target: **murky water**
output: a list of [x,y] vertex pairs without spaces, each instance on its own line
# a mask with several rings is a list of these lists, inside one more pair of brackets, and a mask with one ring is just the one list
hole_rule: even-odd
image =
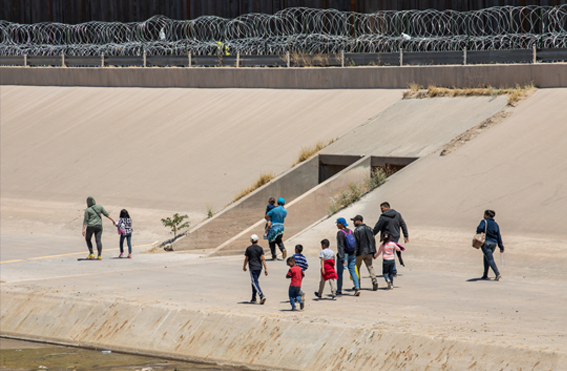
[[4,371],[45,370],[77,370],[102,370],[155,371],[159,370],[176,371],[237,371],[241,369],[188,362],[171,361],[158,358],[124,354],[113,352],[105,354],[101,351],[77,348],[0,338],[0,370]]

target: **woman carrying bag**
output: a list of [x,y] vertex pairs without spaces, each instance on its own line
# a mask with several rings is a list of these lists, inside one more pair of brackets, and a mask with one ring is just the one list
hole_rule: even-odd
[[483,253],[484,274],[480,279],[488,279],[488,275],[489,267],[493,270],[496,276],[495,281],[500,281],[501,276],[495,262],[493,254],[498,244],[499,249],[502,254],[505,250],[502,240],[499,227],[494,219],[495,215],[495,211],[491,210],[486,210],[484,214],[484,219],[482,220],[477,228],[477,234],[485,233],[485,238],[484,243],[480,247]]

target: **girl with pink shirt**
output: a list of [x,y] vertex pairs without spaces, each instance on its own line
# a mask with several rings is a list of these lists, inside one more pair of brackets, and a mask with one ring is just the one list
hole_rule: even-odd
[[394,274],[395,258],[395,251],[401,251],[399,246],[395,243],[391,241],[391,236],[389,232],[385,232],[383,235],[383,243],[381,244],[379,249],[374,256],[375,260],[381,253],[383,257],[383,275],[388,285],[388,289],[390,290],[394,288],[393,283]]

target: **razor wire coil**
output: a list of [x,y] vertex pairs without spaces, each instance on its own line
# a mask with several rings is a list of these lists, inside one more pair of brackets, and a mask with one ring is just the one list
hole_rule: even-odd
[[369,14],[306,8],[288,8],[275,14],[246,14],[234,19],[227,19],[214,16],[203,16],[193,20],[180,21],[157,15],[143,22],[126,23],[94,21],[75,25],[55,23],[20,24],[0,20],[0,56],[14,55],[51,56],[63,54],[73,56],[139,56],[143,54],[159,56],[174,55],[216,55],[222,50],[227,53],[247,55],[280,55],[287,52],[313,54],[340,53],[373,53],[396,52],[402,49],[409,52],[473,50],[497,50],[531,48],[567,48],[567,5],[555,6],[495,7],[474,11],[462,12],[450,10],[441,11],[435,10],[383,11]]

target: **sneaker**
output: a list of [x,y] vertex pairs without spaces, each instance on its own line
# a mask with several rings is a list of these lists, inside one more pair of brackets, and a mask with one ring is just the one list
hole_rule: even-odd
[[373,291],[377,291],[378,289],[378,284],[377,282],[373,282]]
[[285,248],[282,252],[282,259],[285,260],[287,256],[287,251]]
[[256,299],[252,299],[250,302],[250,304],[257,304],[258,303]]
[[336,296],[332,296],[332,300],[336,300]]
[[321,298],[321,294],[320,296],[318,292],[314,292],[314,295],[318,298],[320,299]]
[[127,258],[132,258],[132,254],[128,254]]
[[342,291],[338,291],[337,290],[336,295],[342,295]]
[[355,289],[355,293],[354,296],[360,296],[360,290],[359,289]]
[[391,290],[393,287],[391,282],[389,281],[388,282],[387,280],[388,290]]
[[392,282],[391,284],[391,288],[389,289],[393,290],[394,288],[394,286]]
[[271,257],[273,258],[270,260],[275,261],[277,260],[277,257]]
[[298,309],[296,308],[292,308],[292,311],[298,311]]
[[122,253],[117,257],[119,258],[123,258],[123,254]]
[[488,276],[483,276],[479,279],[484,280],[488,280],[489,279]]
[[97,260],[102,260],[102,256],[100,254],[97,258]]
[[499,281],[501,279],[501,275],[499,274],[498,274],[495,279],[495,281]]
[[266,297],[264,295],[262,298],[261,296],[260,303],[261,304],[263,305],[266,301]]
[[303,310],[304,310],[305,304],[303,301],[300,303],[300,309]]
[[94,260],[95,258],[94,254],[90,254],[86,259],[87,260]]
[[393,277],[397,277],[398,276],[397,272],[393,274]]

